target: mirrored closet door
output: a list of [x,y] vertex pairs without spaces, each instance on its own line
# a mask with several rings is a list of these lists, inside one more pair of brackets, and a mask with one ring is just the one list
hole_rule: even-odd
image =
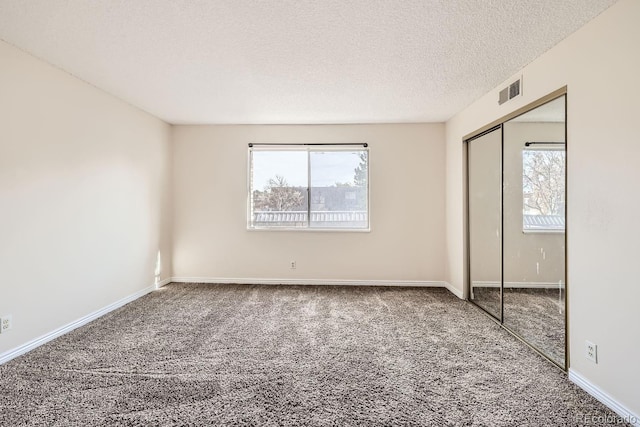
[[521,338],[560,367],[566,368],[566,216],[565,212],[566,196],[566,94],[540,103],[534,108],[520,113],[489,130],[467,140],[468,172],[468,214],[469,298],[513,333]]
[[469,224],[469,242],[470,250],[473,255],[470,259],[469,272],[471,285],[470,290],[470,299],[497,319],[502,320],[502,291],[501,287],[502,267],[502,131],[499,126],[475,138],[468,146],[468,175],[469,179],[468,194]]

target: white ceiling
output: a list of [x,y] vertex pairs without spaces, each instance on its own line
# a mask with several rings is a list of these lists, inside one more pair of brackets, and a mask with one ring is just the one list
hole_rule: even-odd
[[617,0],[198,0],[0,0],[0,38],[170,123],[330,123],[443,122],[487,92],[600,13]]

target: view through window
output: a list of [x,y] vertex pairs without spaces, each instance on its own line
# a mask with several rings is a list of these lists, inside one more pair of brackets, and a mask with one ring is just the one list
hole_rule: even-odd
[[566,151],[561,149],[523,149],[523,231],[530,232],[540,231],[547,232],[563,232],[565,228],[565,173]]
[[369,228],[368,202],[368,149],[294,148],[252,147],[250,151],[249,228],[257,229],[266,228],[317,229],[352,229],[365,230]]

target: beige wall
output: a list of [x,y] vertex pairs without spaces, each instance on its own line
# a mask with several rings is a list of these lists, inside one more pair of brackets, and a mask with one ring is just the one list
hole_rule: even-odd
[[[635,413],[640,415],[640,366],[637,362],[640,346],[636,328],[640,323],[640,287],[636,265],[640,257],[640,223],[638,219],[640,199],[635,197],[640,179],[638,131],[640,88],[637,83],[640,57],[637,45],[640,38],[640,2],[636,0],[621,0],[594,20],[526,67],[522,72],[524,79],[524,95],[501,106],[497,104],[499,86],[447,122],[447,223],[448,279],[457,289],[464,290],[464,199],[463,136],[563,86],[568,85],[568,158],[568,277],[570,368]],[[595,365],[584,357],[585,339],[598,344],[599,363]]]
[[[173,250],[174,276],[183,277],[233,279],[340,280],[439,281],[444,279],[444,124],[400,124],[392,125],[241,126],[175,126],[173,131],[174,185],[175,200]],[[247,231],[247,146],[249,142],[299,143],[304,142],[366,142],[370,144],[371,232]],[[297,260],[297,270],[289,270],[290,260]]]
[[0,241],[0,315],[13,314],[13,330],[0,336],[0,354],[30,341],[152,285],[157,250],[161,249],[165,255],[164,277],[171,276],[169,198],[169,126],[97,89],[0,41]]

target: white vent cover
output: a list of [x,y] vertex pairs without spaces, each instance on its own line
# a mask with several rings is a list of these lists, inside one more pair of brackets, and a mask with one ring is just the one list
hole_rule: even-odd
[[500,106],[509,100],[510,100],[518,96],[522,95],[522,76],[519,79],[510,84],[505,88],[499,91],[499,97],[498,102]]

